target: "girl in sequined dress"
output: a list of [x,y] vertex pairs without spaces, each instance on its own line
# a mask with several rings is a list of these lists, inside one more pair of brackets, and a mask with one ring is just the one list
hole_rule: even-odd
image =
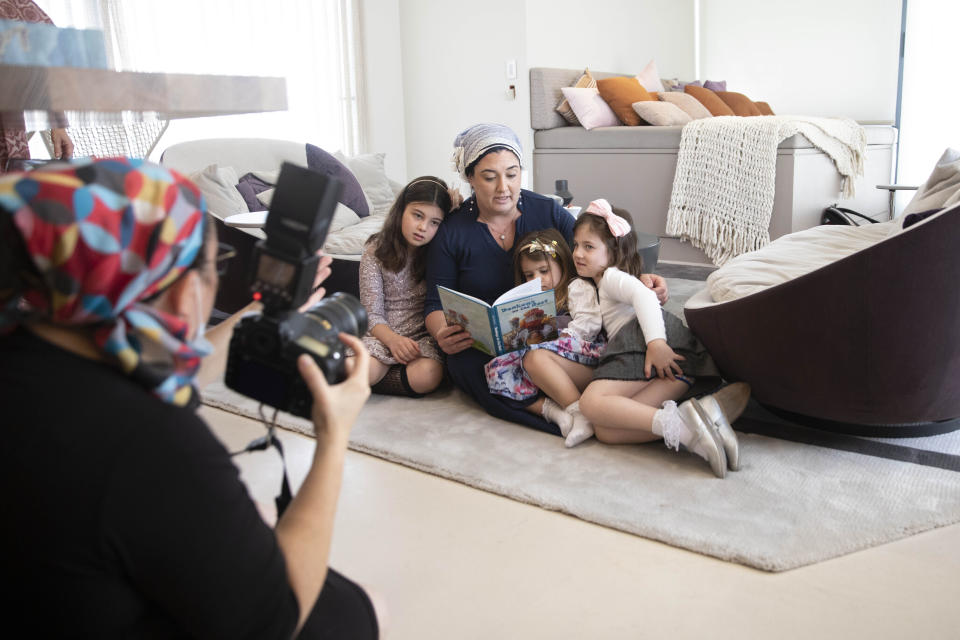
[[436,343],[426,330],[423,313],[426,284],[424,279],[426,247],[433,238],[444,217],[451,209],[451,196],[445,182],[433,176],[423,176],[413,180],[401,191],[387,216],[381,231],[370,237],[365,245],[359,268],[360,299],[368,313],[369,330],[363,341],[371,354],[370,381],[374,392],[416,397],[434,390],[440,384],[443,373],[442,355]]

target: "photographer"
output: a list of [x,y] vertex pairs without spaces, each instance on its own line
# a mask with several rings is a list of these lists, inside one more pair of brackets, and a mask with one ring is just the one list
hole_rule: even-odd
[[[359,355],[346,381],[331,387],[309,356],[297,362],[312,395],[317,444],[312,464],[299,492],[272,530],[262,521],[225,449],[194,412],[200,401],[193,383],[203,358],[218,358],[203,370],[208,380],[220,373],[235,317],[206,334],[218,344],[215,355],[203,332],[217,289],[217,241],[197,188],[185,178],[151,163],[113,159],[0,177],[0,405],[3,409],[0,467],[3,480],[2,574],[6,583],[5,627],[31,630],[16,637],[163,637],[282,638],[299,637],[376,638],[379,630],[372,603],[362,588],[326,567],[349,432],[368,395],[368,355],[359,339],[340,333],[341,340]],[[324,259],[317,280],[330,273]]]

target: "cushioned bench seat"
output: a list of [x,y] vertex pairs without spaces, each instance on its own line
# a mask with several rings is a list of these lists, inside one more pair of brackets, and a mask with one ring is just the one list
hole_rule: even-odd
[[[668,150],[674,152],[678,150],[681,138],[682,126],[634,126],[600,127],[589,130],[579,127],[566,126],[553,129],[542,130],[533,132],[536,151],[544,151],[550,149],[591,149],[596,150],[605,149]],[[895,128],[884,125],[866,125],[865,129],[868,145],[893,145],[897,139]],[[779,149],[816,149],[808,139],[801,135],[795,135],[781,141]]]

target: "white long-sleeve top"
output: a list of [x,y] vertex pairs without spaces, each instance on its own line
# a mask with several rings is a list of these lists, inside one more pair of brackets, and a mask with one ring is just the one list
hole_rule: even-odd
[[610,267],[605,270],[598,287],[600,308],[603,326],[606,330],[609,340],[627,324],[636,316],[647,343],[656,339],[666,339],[666,333],[660,304],[654,291],[645,286],[639,279],[614,267]]
[[595,287],[584,280],[575,277],[568,285],[567,300],[568,311],[571,316],[571,321],[563,331],[576,335],[581,341],[590,342],[595,340],[602,327],[602,315]]

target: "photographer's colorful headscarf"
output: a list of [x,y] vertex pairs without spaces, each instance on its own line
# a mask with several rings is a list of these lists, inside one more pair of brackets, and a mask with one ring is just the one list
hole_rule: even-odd
[[0,331],[8,331],[27,319],[41,319],[58,325],[91,327],[96,343],[109,360],[161,399],[180,406],[193,403],[192,382],[202,357],[211,350],[206,339],[187,341],[187,322],[143,302],[175,281],[193,263],[203,246],[206,203],[195,185],[181,175],[147,161],[131,159],[104,159],[79,161],[0,177],[0,216],[10,216],[39,275],[28,275],[20,291],[0,291]]

